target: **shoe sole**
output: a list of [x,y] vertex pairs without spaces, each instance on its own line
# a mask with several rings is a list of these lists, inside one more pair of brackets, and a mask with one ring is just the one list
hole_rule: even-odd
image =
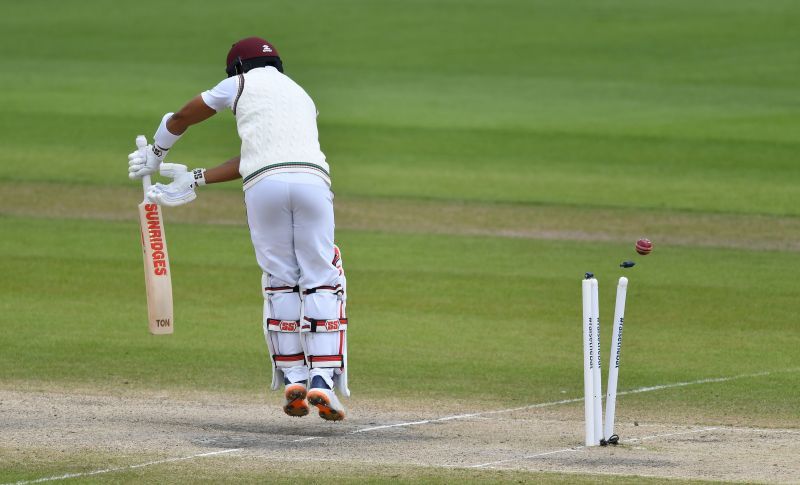
[[339,421],[345,418],[344,412],[332,408],[329,399],[324,393],[312,391],[308,393],[308,402],[319,410],[319,416],[323,419],[330,421]]
[[302,417],[309,414],[309,408],[305,401],[306,397],[306,390],[300,386],[287,389],[285,395],[287,402],[283,407],[284,412],[288,415],[294,417]]

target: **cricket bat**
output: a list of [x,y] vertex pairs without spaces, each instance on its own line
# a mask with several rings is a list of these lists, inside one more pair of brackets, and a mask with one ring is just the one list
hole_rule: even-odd
[[[148,328],[150,333],[154,335],[172,334],[174,329],[172,288],[171,281],[171,275],[161,209],[159,205],[148,200],[147,192],[151,184],[151,177],[147,175],[142,178],[144,198],[138,207],[140,220],[141,238],[143,253],[148,315]],[[140,135],[136,139],[137,148],[143,155],[147,144],[146,136]]]

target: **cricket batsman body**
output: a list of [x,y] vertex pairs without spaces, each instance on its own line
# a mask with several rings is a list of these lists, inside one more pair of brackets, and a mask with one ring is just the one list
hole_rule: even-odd
[[[291,416],[306,416],[310,405],[316,406],[322,419],[334,421],[345,418],[345,411],[334,390],[347,396],[346,283],[339,249],[334,244],[334,217],[329,166],[318,142],[315,105],[306,92],[283,72],[282,62],[274,46],[262,38],[250,37],[233,44],[226,59],[226,79],[192,99],[177,112],[164,115],[147,150],[129,154],[130,178],[140,178],[158,171],[173,180],[170,184],[154,184],[148,192],[148,199],[166,206],[182,205],[195,199],[197,187],[242,178],[249,228],[258,263],[262,271],[261,286],[264,298],[263,329],[273,367],[272,389],[284,388],[284,412]],[[161,162],[188,127],[227,109],[233,112],[241,142],[241,154],[213,168],[188,170],[184,165]]]

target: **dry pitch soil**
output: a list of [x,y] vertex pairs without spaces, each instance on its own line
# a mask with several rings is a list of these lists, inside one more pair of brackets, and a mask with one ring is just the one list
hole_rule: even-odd
[[[582,447],[582,408],[580,402],[515,410],[476,410],[463,403],[439,407],[434,403],[349,400],[349,417],[342,423],[323,422],[315,413],[303,418],[289,418],[279,409],[279,394],[269,394],[266,402],[233,401],[222,395],[167,396],[158,394],[110,397],[86,391],[72,394],[50,391],[0,390],[0,447],[7,455],[0,463],[5,469],[49,450],[54,454],[78,450],[128,457],[150,456],[155,460],[222,452],[214,458],[216,466],[255,470],[295,463],[329,465],[496,469],[569,473],[614,474],[660,477],[783,483],[800,483],[800,430],[690,425],[675,423],[632,423],[622,418],[617,430],[623,439],[617,447]],[[195,464],[200,470],[210,458],[198,456],[182,462]],[[142,463],[128,460],[121,466]],[[99,469],[120,465],[109,463]]]

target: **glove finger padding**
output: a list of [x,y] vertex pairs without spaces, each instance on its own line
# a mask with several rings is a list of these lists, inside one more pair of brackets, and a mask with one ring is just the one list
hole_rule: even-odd
[[147,173],[141,171],[145,168],[146,158],[142,157],[138,150],[133,152],[128,155],[129,165],[129,179],[137,179],[142,177],[142,176],[151,174],[152,172]]
[[146,175],[151,175],[156,172],[161,162],[163,155],[160,157],[154,153],[152,145],[148,145],[144,148],[143,153],[139,150],[133,152],[128,155],[129,165],[129,179],[140,179]]
[[182,205],[191,202],[196,198],[196,194],[193,188],[189,187],[176,187],[172,184],[165,185],[158,183],[150,187],[147,193],[148,199],[157,203],[172,207]]
[[152,175],[155,171],[146,166],[142,165],[137,166],[132,164],[129,168],[129,178],[133,180],[137,179],[141,179],[144,175]]
[[168,177],[174,180],[180,176],[187,173],[188,169],[186,165],[175,163],[162,163],[160,167],[160,174],[163,176]]

